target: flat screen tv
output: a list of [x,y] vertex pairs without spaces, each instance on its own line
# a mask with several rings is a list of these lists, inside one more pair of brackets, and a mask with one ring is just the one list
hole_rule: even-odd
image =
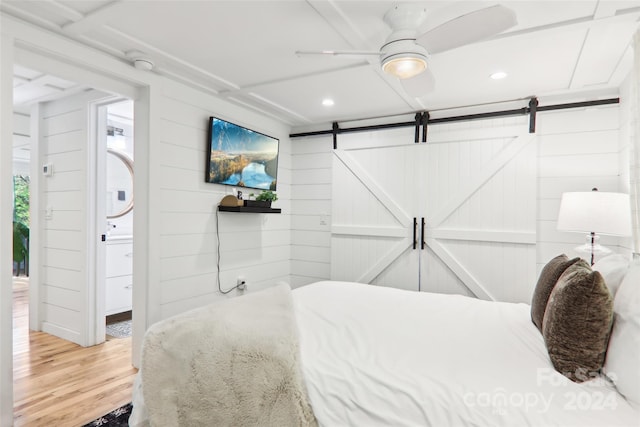
[[236,124],[214,117],[209,118],[207,160],[205,182],[263,190],[276,190],[279,140]]

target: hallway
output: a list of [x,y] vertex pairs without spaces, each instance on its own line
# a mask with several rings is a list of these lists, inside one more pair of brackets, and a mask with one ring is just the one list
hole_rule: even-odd
[[67,427],[79,427],[131,401],[131,391],[136,369],[131,366],[131,338],[107,338],[106,342],[100,345],[85,348],[45,333],[28,330],[28,277],[14,277],[13,291],[14,401],[14,426],[42,427],[46,426]]

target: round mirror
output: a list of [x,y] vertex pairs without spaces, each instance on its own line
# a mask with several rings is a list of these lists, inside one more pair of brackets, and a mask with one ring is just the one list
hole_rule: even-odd
[[133,209],[133,178],[134,174],[133,169],[133,161],[126,155],[119,151],[111,149],[107,149],[106,170],[106,214],[108,219],[117,218],[126,214]]

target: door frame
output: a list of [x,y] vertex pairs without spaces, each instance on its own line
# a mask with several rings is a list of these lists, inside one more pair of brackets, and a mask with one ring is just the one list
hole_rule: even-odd
[[105,325],[106,261],[106,243],[101,237],[105,233],[106,213],[105,199],[106,177],[106,156],[107,144],[106,137],[108,106],[115,103],[126,101],[131,99],[119,95],[115,95],[95,101],[89,103],[89,146],[87,151],[89,164],[94,166],[93,173],[88,173],[88,183],[87,187],[93,190],[88,192],[87,218],[88,242],[88,296],[89,304],[87,340],[90,346],[104,342],[106,330]]
[[[141,71],[100,51],[82,45],[46,30],[28,25],[19,20],[0,14],[1,28],[0,38],[1,78],[2,96],[0,102],[0,122],[2,126],[2,140],[11,142],[13,125],[12,80],[14,64],[21,64],[38,69],[55,69],[54,73],[64,78],[125,96],[133,100],[137,124],[135,134],[136,150],[141,152],[136,170],[146,173],[150,171],[150,155],[151,123],[157,114],[151,100],[153,95],[161,89],[162,80],[154,74]],[[0,405],[0,425],[11,425],[13,416],[13,388],[12,279],[8,269],[0,268],[0,346],[0,393],[2,397]],[[134,366],[139,363],[142,339],[147,326],[147,311],[148,243],[149,231],[144,223],[137,220],[136,224],[144,226],[134,231],[137,242],[134,252],[134,294],[133,305],[137,314],[137,320],[132,341]],[[2,191],[0,235],[10,237],[11,193]],[[0,240],[0,259],[5,266],[11,265],[11,239]],[[3,144],[0,155],[0,159],[3,165],[11,163],[13,152],[12,144]],[[148,187],[150,180],[139,175],[134,190],[138,194],[144,194]],[[137,210],[143,214],[149,213],[148,198],[141,197],[137,199]],[[42,260],[35,250],[34,257],[30,257],[30,272],[35,272]],[[1,167],[0,182],[10,182],[11,168]],[[30,318],[30,329],[37,329],[40,318],[33,323]]]

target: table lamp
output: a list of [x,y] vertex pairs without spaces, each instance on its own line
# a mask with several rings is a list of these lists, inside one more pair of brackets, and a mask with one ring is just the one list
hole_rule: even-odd
[[595,254],[607,254],[613,252],[598,243],[599,235],[626,236],[631,236],[631,220],[630,199],[628,194],[611,192],[600,192],[595,188],[589,192],[571,192],[563,193],[561,201],[557,225],[557,229],[561,231],[580,232],[587,232],[587,242],[583,245],[575,248],[576,251],[590,253],[592,266],[594,264]]

